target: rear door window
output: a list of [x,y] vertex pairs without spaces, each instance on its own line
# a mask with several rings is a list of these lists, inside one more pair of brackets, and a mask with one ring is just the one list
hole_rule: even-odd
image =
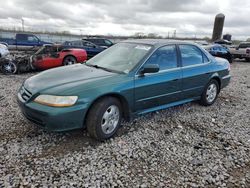
[[203,53],[202,52],[203,56],[203,63],[208,63],[210,61],[207,56]]
[[182,64],[183,67],[188,66],[194,65],[198,65],[203,63],[203,54],[200,49],[199,50],[196,46],[192,45],[179,45],[180,50],[181,54]]

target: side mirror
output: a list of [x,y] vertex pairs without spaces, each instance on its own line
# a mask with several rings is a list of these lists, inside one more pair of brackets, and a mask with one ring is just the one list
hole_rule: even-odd
[[143,65],[145,66],[141,69],[140,74],[143,75],[146,73],[154,73],[159,72],[159,65],[157,64],[145,64],[147,65]]

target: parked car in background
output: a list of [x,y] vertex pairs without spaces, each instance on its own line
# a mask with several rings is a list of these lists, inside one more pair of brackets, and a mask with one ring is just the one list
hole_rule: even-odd
[[9,51],[10,50],[31,50],[35,51],[40,47],[46,44],[52,44],[52,43],[41,41],[37,36],[32,34],[31,34],[20,33],[16,34],[15,38],[0,38],[0,43],[4,43],[8,44]]
[[247,59],[245,60],[250,61],[250,42],[242,42],[235,48],[230,48],[230,53],[232,54],[233,58]]
[[228,63],[232,63],[232,61],[233,59],[231,54],[228,48],[219,44],[214,44],[212,45],[204,46],[205,49],[212,55],[216,57],[219,57],[227,59],[230,62]]
[[9,54],[9,52],[8,47],[4,44],[0,44],[0,58],[5,56]]
[[115,44],[110,40],[105,38],[84,38],[84,40],[91,42],[99,46],[106,48],[110,47]]
[[11,55],[5,58],[1,58],[0,61],[0,68],[3,73],[8,74],[13,74],[35,70],[44,70],[56,67],[61,66],[71,65],[77,63],[82,63],[86,61],[87,59],[87,54],[85,50],[81,49],[64,49],[62,46],[58,45],[46,45],[42,47],[34,54],[23,54]]
[[47,69],[56,67],[61,66],[71,65],[77,63],[82,63],[86,61],[87,59],[87,55],[86,51],[82,49],[72,48],[65,49],[64,46],[60,45],[45,45],[32,56],[32,67],[37,70],[45,70]]
[[99,140],[107,139],[113,136],[120,126],[122,118],[128,120],[132,117],[143,114],[196,100],[199,100],[202,105],[208,106],[214,103],[220,91],[229,84],[230,78],[230,65],[227,60],[220,58],[214,58],[205,50],[194,44],[179,41],[157,40],[129,40],[115,45],[94,57],[85,63],[46,71],[30,78],[25,81],[18,93],[18,101],[23,114],[29,119],[47,130],[58,131],[62,131],[85,127],[86,126],[88,131],[91,136]]
[[225,39],[220,39],[218,41],[217,39],[214,43],[216,44],[227,45],[232,45],[232,41],[229,41]]
[[106,48],[101,47],[91,42],[84,40],[78,40],[74,41],[67,41],[62,44],[63,48],[75,48],[84,49],[87,53],[88,58],[87,56],[88,60],[89,59],[93,57],[99,53],[106,49]]

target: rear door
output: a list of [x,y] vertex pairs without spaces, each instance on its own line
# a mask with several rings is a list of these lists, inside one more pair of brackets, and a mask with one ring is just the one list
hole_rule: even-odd
[[155,51],[147,61],[145,64],[158,64],[160,68],[159,72],[156,73],[146,74],[143,76],[136,75],[135,80],[135,108],[137,112],[143,111],[143,110],[152,108],[166,104],[174,102],[180,99],[181,85],[181,79],[182,73],[178,63],[177,53],[175,45],[168,45],[163,47],[162,47]]
[[179,45],[179,49],[181,57],[182,69],[182,99],[194,98],[197,97],[201,96],[201,95],[206,84],[207,84],[212,73],[211,70],[210,62],[206,55],[197,47],[194,45],[185,44],[183,45]]

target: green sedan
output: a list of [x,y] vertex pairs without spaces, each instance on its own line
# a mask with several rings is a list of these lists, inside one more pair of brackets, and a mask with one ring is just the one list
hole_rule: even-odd
[[230,80],[230,65],[227,60],[213,57],[207,52],[195,44],[177,41],[159,40],[129,40],[115,45],[99,54],[85,63],[57,68],[42,72],[26,80],[21,87],[18,93],[18,103],[25,117],[45,129],[53,131],[63,131],[86,127],[90,135],[99,140],[104,140],[113,136],[117,131],[120,126],[122,119],[129,120],[135,116],[197,100],[203,105],[208,106],[214,103],[221,89],[228,85]]

